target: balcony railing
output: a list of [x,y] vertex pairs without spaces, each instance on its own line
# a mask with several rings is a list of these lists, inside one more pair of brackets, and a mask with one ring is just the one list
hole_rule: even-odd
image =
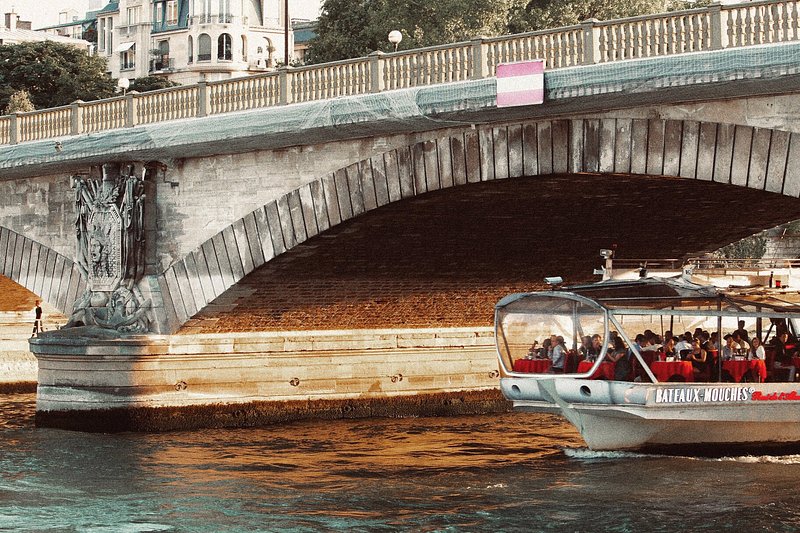
[[234,16],[229,14],[218,14],[214,15],[198,15],[190,18],[190,24],[193,25],[220,24],[228,24],[247,25],[248,20],[247,17]]
[[173,70],[175,67],[175,62],[174,58],[170,58],[165,56],[159,59],[154,59],[150,61],[150,72],[167,71]]
[[[463,80],[493,77],[498,63],[544,58],[547,69],[612,62],[622,60],[800,40],[800,0],[763,0],[733,5],[714,5],[704,8],[607,21],[590,21],[574,26],[507,36],[474,39],[470,41],[393,53],[374,52],[367,57],[297,68],[286,68],[245,78],[198,84],[86,103],[77,102],[69,106],[0,117],[0,144],[11,144],[191,117],[370,93]],[[207,17],[208,23],[222,23],[217,17]],[[193,17],[192,24],[204,22],[199,17]]]

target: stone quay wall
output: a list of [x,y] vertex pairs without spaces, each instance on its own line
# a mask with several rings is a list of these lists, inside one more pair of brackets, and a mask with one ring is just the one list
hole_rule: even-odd
[[59,332],[42,335],[30,343],[39,363],[37,407],[37,425],[86,430],[154,430],[246,426],[304,418],[355,416],[396,416],[480,412],[508,409],[509,405],[500,395],[498,366],[492,328],[453,328],[449,329],[361,330],[133,337],[121,340],[88,335],[79,337]]

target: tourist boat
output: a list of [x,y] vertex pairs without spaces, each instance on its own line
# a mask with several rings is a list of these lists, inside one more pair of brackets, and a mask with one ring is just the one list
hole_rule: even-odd
[[[671,278],[645,278],[633,280],[608,280],[590,284],[530,293],[510,294],[495,305],[495,328],[502,392],[516,410],[560,414],[578,429],[590,449],[722,455],[734,452],[761,453],[800,450],[800,387],[782,376],[770,360],[752,360],[736,357],[727,361],[713,353],[715,378],[696,379],[691,362],[679,360],[661,361],[656,352],[647,352],[634,342],[636,334],[648,329],[654,332],[691,332],[698,328],[724,334],[734,331],[742,319],[751,335],[767,340],[781,327],[793,334],[800,313],[798,291],[757,287],[724,289],[697,285],[679,276]],[[548,372],[549,360],[529,359],[528,352],[532,345],[553,334],[563,336],[569,353],[564,372]],[[632,372],[621,381],[602,368],[612,332],[616,331],[631,351]],[[595,362],[574,363],[581,338],[597,333],[603,337],[602,350]],[[748,374],[755,376],[750,382],[741,379]]]

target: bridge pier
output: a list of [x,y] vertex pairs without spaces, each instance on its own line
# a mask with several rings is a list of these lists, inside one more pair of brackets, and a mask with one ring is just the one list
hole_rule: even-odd
[[508,404],[498,393],[494,341],[491,328],[285,332],[185,336],[133,335],[120,338],[97,328],[82,327],[46,333],[29,342],[39,364],[36,425],[86,431],[154,431],[217,427],[244,427],[305,418],[463,414],[508,410]]

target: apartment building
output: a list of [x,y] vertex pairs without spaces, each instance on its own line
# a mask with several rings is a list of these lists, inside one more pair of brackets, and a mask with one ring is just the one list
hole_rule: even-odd
[[[239,77],[266,70],[283,61],[285,36],[283,23],[285,0],[113,0],[96,13],[96,25],[97,53],[107,58],[109,71],[112,77],[133,79],[148,76],[162,76],[181,84],[185,84]],[[289,50],[293,49],[293,32],[289,27]]]
[[31,29],[32,26],[30,21],[24,21],[20,20],[19,15],[12,11],[3,14],[3,24],[0,28],[0,45],[17,44],[24,42],[29,42],[52,41],[84,49],[91,53],[92,47],[92,43],[80,38],[74,38],[70,35],[52,32],[36,31]]

